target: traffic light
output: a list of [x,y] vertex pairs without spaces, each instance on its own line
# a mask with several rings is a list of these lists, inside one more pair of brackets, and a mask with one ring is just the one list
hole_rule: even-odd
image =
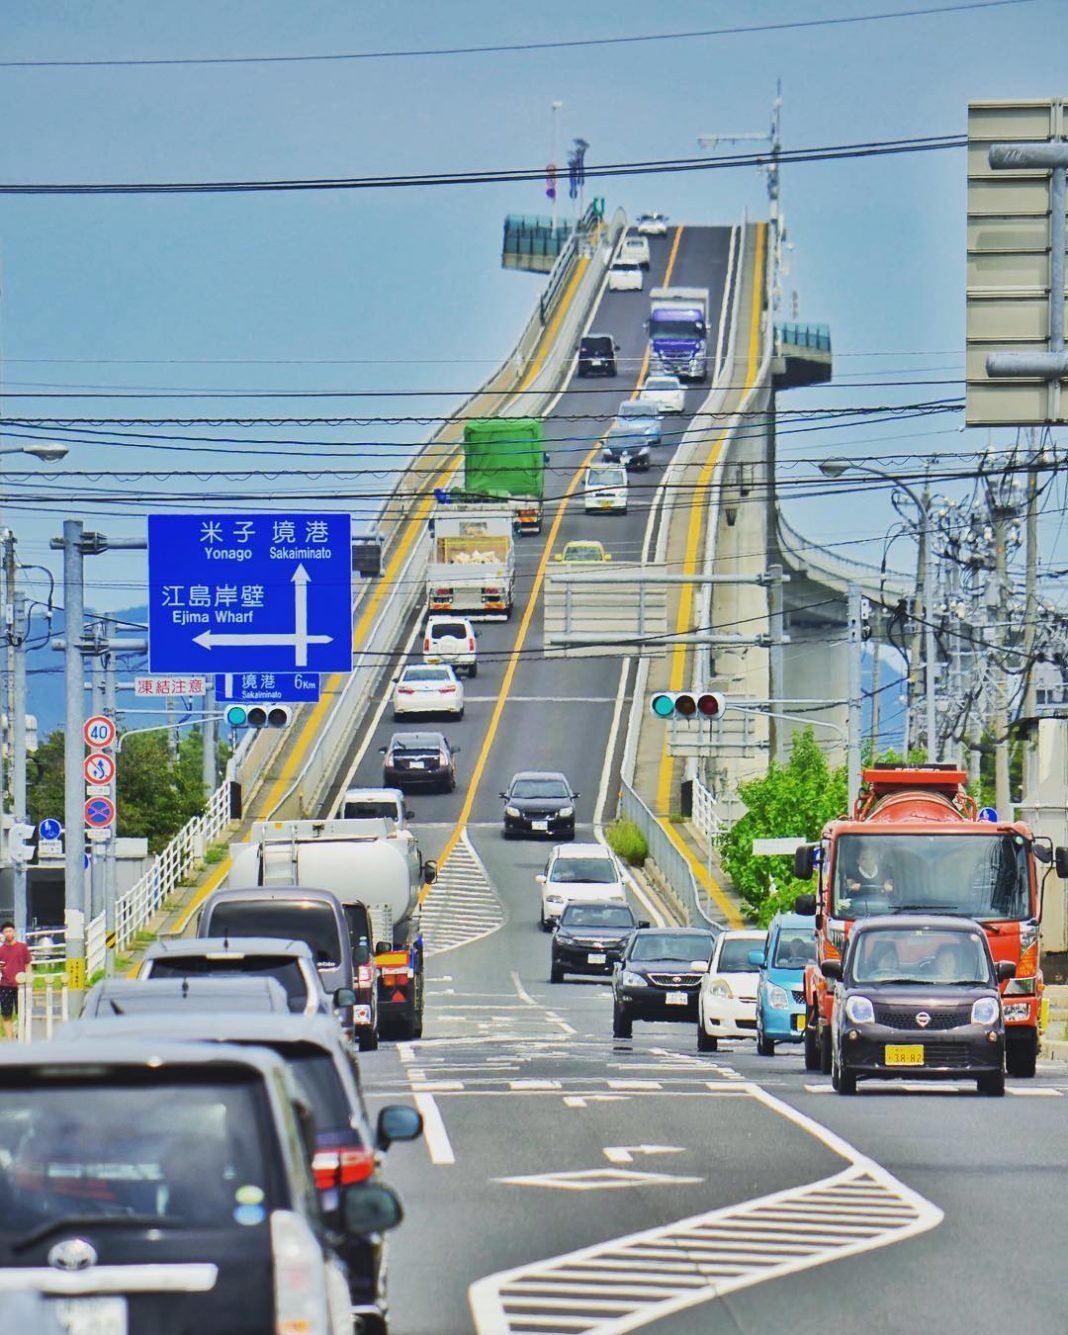
[[234,728],[249,727],[254,729],[271,728],[280,729],[288,726],[291,720],[292,712],[288,706],[278,705],[235,705],[228,706],[226,713],[226,722]]
[[676,718],[715,721],[720,719],[726,707],[725,697],[717,692],[702,692],[693,690],[682,692],[661,692],[653,695],[650,704],[651,711],[655,717],[665,720]]

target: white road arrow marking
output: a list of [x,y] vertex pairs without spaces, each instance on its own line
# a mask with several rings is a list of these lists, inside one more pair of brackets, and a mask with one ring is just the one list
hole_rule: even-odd
[[526,1176],[506,1177],[493,1179],[501,1184],[525,1187],[534,1187],[573,1191],[584,1191],[627,1188],[638,1186],[699,1183],[704,1180],[700,1177],[672,1175],[631,1170],[604,1168]]
[[613,1163],[622,1164],[633,1163],[635,1155],[656,1155],[685,1152],[684,1147],[679,1147],[643,1144],[638,1146],[609,1146],[604,1148],[603,1152],[608,1160]]
[[297,568],[292,578],[294,589],[294,633],[220,632],[209,630],[193,638],[194,643],[210,651],[214,647],[246,646],[251,647],[294,647],[294,666],[305,668],[308,664],[308,646],[314,644],[325,644],[333,642],[333,637],[324,635],[309,635],[307,628],[307,588],[310,578],[302,563]]

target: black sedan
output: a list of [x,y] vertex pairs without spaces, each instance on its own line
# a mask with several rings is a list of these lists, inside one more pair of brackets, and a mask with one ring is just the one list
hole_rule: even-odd
[[711,928],[643,928],[633,933],[613,974],[613,1036],[619,1038],[631,1038],[633,1020],[697,1022],[699,988],[715,946],[716,934]]
[[440,732],[395,733],[387,746],[380,748],[384,755],[383,774],[383,785],[407,791],[411,788],[425,786],[449,792],[456,788],[455,756],[461,748],[453,746]]
[[859,1078],[947,1079],[976,1078],[979,1092],[1000,1097],[1004,1092],[1004,1024],[998,984],[1016,973],[1012,962],[993,963],[984,929],[967,919],[937,916],[887,915],[868,919],[855,925],[844,960],[823,960],[823,975],[836,983],[832,1013],[832,1084],[840,1094],[854,1095]]
[[513,835],[530,833],[573,838],[575,831],[575,802],[579,794],[573,790],[566,776],[560,772],[528,770],[515,773],[506,791],[499,793],[505,804],[503,815],[503,837],[508,838]]
[[561,983],[567,973],[604,975],[611,974],[616,963],[622,956],[627,940],[636,927],[649,927],[648,921],[637,922],[629,906],[616,903],[592,901],[565,905],[552,941],[550,982]]

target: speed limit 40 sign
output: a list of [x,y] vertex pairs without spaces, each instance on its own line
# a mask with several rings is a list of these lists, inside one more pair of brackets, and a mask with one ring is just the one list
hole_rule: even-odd
[[115,724],[109,717],[98,715],[87,719],[83,726],[83,738],[87,746],[96,749],[109,747],[113,744],[116,734]]

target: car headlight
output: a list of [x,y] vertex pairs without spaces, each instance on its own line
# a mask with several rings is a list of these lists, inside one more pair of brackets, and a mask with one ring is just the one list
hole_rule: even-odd
[[566,902],[564,897],[558,894],[550,893],[545,896],[547,904],[562,904]]
[[788,1009],[790,1004],[787,994],[784,989],[772,984],[768,984],[765,994],[768,1005],[774,1009]]
[[521,817],[521,811],[517,808],[508,804],[504,810],[504,814],[509,817],[516,818]]
[[571,804],[566,806],[561,807],[557,813],[560,818],[567,818],[574,815],[574,808]]
[[972,1024],[992,1025],[998,1021],[1000,1014],[1000,1006],[998,1000],[992,997],[983,997],[974,1002],[971,1013],[971,1020]]
[[733,992],[729,983],[723,979],[716,979],[710,984],[709,991],[712,995],[724,998],[729,998],[733,997]]
[[648,986],[647,979],[643,976],[628,970],[623,970],[621,977],[621,981],[624,987],[643,987]]
[[575,944],[573,937],[563,931],[558,929],[555,940],[560,944],[570,946]]
[[848,998],[845,1007],[846,1018],[854,1024],[874,1023],[874,1010],[872,1002],[866,997],[854,995]]
[[1006,1021],[1027,1021],[1030,1017],[1030,1005],[1026,1002],[1020,1003],[1009,1003],[1005,1005],[1004,1014]]

